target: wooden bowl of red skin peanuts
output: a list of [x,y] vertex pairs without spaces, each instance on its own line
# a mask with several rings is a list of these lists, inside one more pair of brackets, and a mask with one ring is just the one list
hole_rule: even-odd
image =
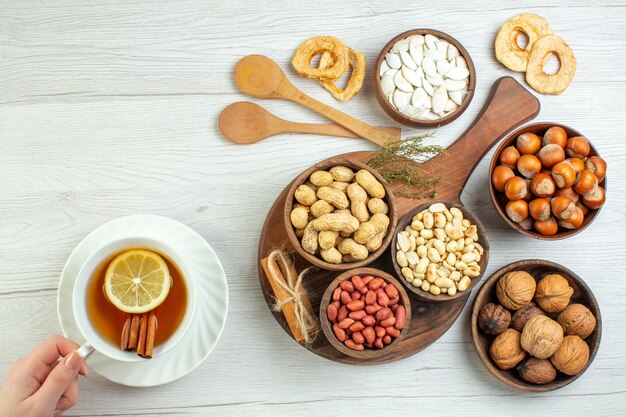
[[[398,346],[408,330],[411,318],[411,307],[409,297],[401,283],[388,273],[374,268],[362,267],[346,271],[333,280],[324,293],[320,306],[320,321],[324,335],[336,349],[348,356],[360,359],[369,359],[387,355]],[[344,322],[340,325],[340,317]],[[362,334],[365,329],[366,335]]]

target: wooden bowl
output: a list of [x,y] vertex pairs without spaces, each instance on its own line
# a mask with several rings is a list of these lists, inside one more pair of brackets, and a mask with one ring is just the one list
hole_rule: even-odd
[[[430,301],[437,302],[454,300],[466,296],[480,281],[487,267],[489,256],[489,243],[486,231],[481,223],[475,215],[461,204],[453,201],[430,201],[416,207],[399,220],[391,243],[390,260],[398,278],[415,297],[423,301]],[[483,246],[484,252],[478,263],[481,269],[481,273],[478,277],[471,279],[471,283],[467,290],[462,292],[458,291],[455,295],[451,296],[445,294],[435,295],[414,286],[405,279],[401,272],[401,268],[396,261],[397,245],[397,234],[405,229],[412,222],[412,218],[418,213],[433,204],[438,202],[445,204],[448,209],[455,207],[462,211],[464,218],[469,219],[471,223],[477,226],[479,239],[478,243]]]
[[[454,38],[446,33],[431,29],[414,29],[402,33],[390,40],[382,49],[375,62],[372,74],[375,97],[384,112],[397,122],[407,126],[423,128],[433,128],[445,125],[457,119],[468,107],[473,97],[476,83],[476,73],[473,61],[467,50]],[[435,120],[414,119],[407,116],[399,111],[389,103],[382,90],[381,83],[381,79],[379,75],[381,65],[387,52],[399,41],[413,35],[425,35],[430,34],[446,41],[454,45],[465,59],[470,73],[469,78],[469,82],[467,94],[458,109],[445,116]]]
[[[362,163],[341,158],[331,158],[314,165],[306,170],[294,180],[289,190],[284,207],[284,222],[289,240],[292,245],[300,255],[313,265],[327,270],[342,271],[367,265],[381,256],[390,243],[397,223],[397,211],[395,198],[390,188],[386,182],[378,172],[370,167]],[[355,171],[365,169],[372,173],[375,177],[384,187],[386,195],[384,199],[388,205],[389,209],[388,215],[390,222],[387,235],[384,239],[380,248],[374,252],[370,253],[368,257],[361,261],[337,264],[328,263],[318,256],[310,254],[303,249],[300,240],[295,234],[294,229],[290,220],[290,215],[294,202],[294,194],[296,189],[301,185],[305,183],[313,172],[319,170],[326,170],[338,165],[345,166],[351,168]]]
[[[592,292],[582,279],[572,271],[558,264],[545,260],[533,259],[514,262],[498,270],[487,279],[477,293],[472,306],[471,323],[472,340],[475,348],[481,360],[489,372],[500,381],[510,386],[524,391],[539,392],[550,391],[561,388],[573,382],[583,374],[592,362],[598,350],[601,338],[602,328],[601,316],[597,301]],[[593,333],[585,339],[590,349],[590,355],[587,363],[580,373],[570,376],[558,372],[556,378],[553,382],[543,385],[538,385],[526,382],[519,375],[516,369],[500,370],[491,360],[489,354],[489,347],[495,336],[483,333],[479,328],[477,322],[478,313],[483,305],[490,303],[498,303],[495,288],[499,279],[509,272],[518,270],[530,273],[537,281],[544,275],[548,273],[558,273],[565,277],[574,291],[570,303],[579,303],[585,305],[594,315],[596,319],[596,327]],[[546,314],[553,319],[559,314]]]
[[[320,304],[320,321],[323,332],[325,336],[332,346],[344,354],[357,359],[371,359],[386,355],[395,350],[408,331],[411,320],[411,303],[407,293],[399,281],[389,274],[376,268],[361,267],[349,270],[342,273],[329,284],[322,297]],[[406,311],[407,324],[396,339],[390,344],[381,349],[366,349],[362,351],[358,351],[348,348],[342,343],[338,341],[332,330],[331,325],[326,315],[327,308],[331,301],[333,292],[339,285],[341,281],[348,279],[355,275],[369,275],[382,278],[387,282],[395,285],[399,291],[401,300],[399,304],[404,306]]]
[[[576,130],[562,124],[541,122],[524,126],[509,134],[502,142],[493,155],[489,169],[489,173],[488,180],[491,200],[496,210],[508,225],[515,230],[527,236],[542,240],[558,240],[567,238],[575,235],[581,232],[592,223],[602,208],[595,210],[590,210],[584,218],[583,224],[577,229],[571,230],[560,227],[558,233],[552,236],[545,236],[533,230],[527,230],[511,220],[507,215],[505,211],[505,205],[508,200],[504,194],[496,191],[492,183],[491,179],[493,171],[498,164],[498,159],[502,151],[507,147],[512,145],[518,136],[524,133],[534,133],[542,137],[547,129],[554,126],[558,126],[564,129],[569,137],[576,136],[585,136]],[[599,156],[597,151],[590,141],[590,152],[589,156]],[[607,192],[607,181],[606,177],[598,184]]]

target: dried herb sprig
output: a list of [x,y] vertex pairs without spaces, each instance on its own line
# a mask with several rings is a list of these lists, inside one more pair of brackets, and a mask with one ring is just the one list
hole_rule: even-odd
[[423,135],[408,137],[398,142],[387,145],[380,151],[376,152],[372,157],[364,162],[369,166],[378,170],[388,183],[400,183],[405,186],[394,193],[404,197],[417,199],[427,197],[434,198],[437,193],[436,186],[440,183],[441,177],[432,177],[426,176],[415,162],[420,162],[429,157],[433,157],[445,152],[445,148],[438,145],[423,145],[424,140],[432,137],[433,133],[428,133]]

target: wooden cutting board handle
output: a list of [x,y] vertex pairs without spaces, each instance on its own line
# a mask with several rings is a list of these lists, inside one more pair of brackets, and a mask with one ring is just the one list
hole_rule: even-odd
[[504,134],[527,121],[532,119],[540,112],[540,104],[537,98],[510,76],[505,76],[495,82],[487,102],[473,124],[450,146],[446,149],[446,153],[433,158],[422,165],[425,170],[433,175],[442,176],[442,180],[445,184],[437,198],[460,201],[460,196],[464,186],[475,167],[488,151]]

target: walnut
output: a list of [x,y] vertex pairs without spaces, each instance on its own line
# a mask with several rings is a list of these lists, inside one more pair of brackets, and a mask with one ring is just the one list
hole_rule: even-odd
[[498,299],[503,306],[513,310],[517,310],[531,302],[535,293],[536,283],[533,277],[525,271],[512,271],[503,276],[498,282],[496,288],[496,294]]
[[584,342],[577,334],[564,337],[563,341],[552,357],[550,359],[553,365],[560,371],[568,375],[574,375],[579,373],[587,364],[589,357],[589,348],[586,342]]
[[524,327],[521,338],[521,347],[533,356],[540,359],[545,359],[551,356],[557,350],[563,339],[563,329],[556,321],[546,316],[539,315],[530,319]]
[[522,361],[526,355],[520,344],[520,333],[513,329],[507,329],[496,337],[492,343],[489,350],[492,359],[499,368],[504,370],[512,368]]
[[522,379],[528,382],[536,384],[546,384],[552,382],[556,377],[557,372],[555,368],[548,359],[540,359],[532,357],[521,364],[517,369]]
[[557,318],[557,322],[562,326],[565,335],[577,335],[582,339],[587,338],[594,330],[596,326],[596,319],[590,310],[582,304],[571,304],[562,311]]
[[569,286],[569,282],[562,276],[558,274],[548,274],[541,279],[537,285],[537,290],[535,296],[536,301],[543,310],[548,313],[554,313],[559,312],[565,309],[569,303],[574,290]]
[[509,326],[511,320],[511,316],[510,312],[501,306],[493,303],[490,303],[483,305],[478,314],[478,323],[483,332],[489,334],[499,334],[505,331]]
[[522,332],[524,327],[528,320],[535,316],[540,315],[545,315],[544,311],[539,308],[536,304],[531,302],[531,303],[523,307],[515,312],[512,317],[511,322],[511,327],[520,332]]

